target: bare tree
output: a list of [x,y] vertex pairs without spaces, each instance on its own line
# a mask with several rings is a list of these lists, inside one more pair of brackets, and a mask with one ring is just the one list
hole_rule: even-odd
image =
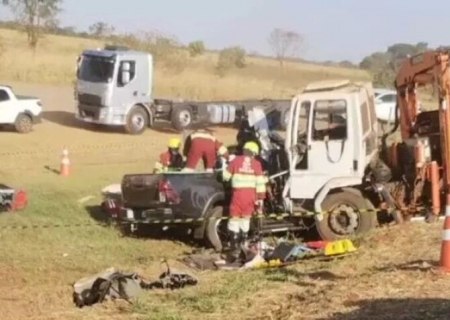
[[97,22],[95,23],[89,27],[89,32],[92,36],[100,38],[103,38],[111,36],[114,33],[115,29],[113,26],[105,22]]
[[304,42],[304,37],[300,34],[296,32],[276,28],[269,34],[268,42],[281,66],[283,65],[283,61],[288,57],[295,57],[300,55]]
[[58,25],[57,15],[61,12],[61,5],[64,0],[2,0],[2,5],[8,6],[15,15],[19,23],[23,26],[28,38],[28,43],[31,48],[36,49],[40,38],[43,36],[46,29],[53,28]]

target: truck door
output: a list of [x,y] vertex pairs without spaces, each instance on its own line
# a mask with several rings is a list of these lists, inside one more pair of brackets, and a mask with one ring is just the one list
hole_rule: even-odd
[[7,124],[13,124],[17,116],[20,111],[19,107],[17,104],[10,95],[9,92],[3,89],[0,89],[0,123]]
[[[302,167],[295,166],[291,166],[290,193],[290,197],[294,199],[313,199],[319,190],[330,180],[335,177],[341,177],[348,176],[353,174],[353,144],[351,143],[353,136],[349,123],[351,115],[347,110],[350,103],[347,97],[344,96],[331,99],[323,100],[314,100],[310,105],[307,124],[306,147],[306,165]],[[296,160],[293,156],[291,160]]]

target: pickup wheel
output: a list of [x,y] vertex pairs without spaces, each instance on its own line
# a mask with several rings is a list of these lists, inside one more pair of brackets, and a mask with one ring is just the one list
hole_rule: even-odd
[[19,114],[16,119],[14,124],[15,128],[16,131],[20,133],[28,133],[32,131],[32,121],[31,117],[25,114]]
[[139,135],[143,133],[146,129],[148,126],[149,121],[147,112],[146,111],[143,107],[139,106],[134,106],[130,111],[127,117],[127,121],[125,127],[126,132],[133,135]]
[[171,122],[173,127],[178,131],[182,131],[189,128],[192,124],[193,120],[193,114],[192,109],[190,106],[186,105],[181,105],[179,106],[174,106],[172,111],[171,118]]
[[218,252],[222,251],[224,244],[228,241],[227,226],[227,219],[222,219],[224,210],[222,206],[217,206],[212,208],[208,215],[208,219],[206,223],[205,233],[205,237],[209,245],[213,247]]
[[[322,221],[317,221],[316,223],[317,231],[323,240],[332,241],[364,233],[376,227],[377,223],[377,214],[375,211],[367,212],[367,210],[374,210],[373,206],[361,195],[353,192],[345,191],[331,194],[326,197],[322,204],[322,209],[325,211],[336,211],[331,213],[324,213]],[[360,210],[365,212],[356,212],[356,210]]]

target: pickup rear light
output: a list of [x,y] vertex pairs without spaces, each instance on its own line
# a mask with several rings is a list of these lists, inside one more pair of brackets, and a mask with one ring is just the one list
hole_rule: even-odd
[[159,181],[158,185],[159,197],[159,201],[162,203],[174,204],[178,204],[180,202],[180,198],[179,195],[168,180],[164,179],[163,179]]

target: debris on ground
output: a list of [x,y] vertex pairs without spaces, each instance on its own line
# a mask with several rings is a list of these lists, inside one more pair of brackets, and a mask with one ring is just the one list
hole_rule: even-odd
[[217,260],[214,263],[217,268],[221,270],[230,270],[254,268],[282,267],[302,260],[314,258],[325,258],[343,256],[356,252],[356,248],[350,240],[346,239],[329,242],[319,241],[298,244],[285,241],[281,241],[272,246],[263,241],[250,245],[245,248],[241,248],[241,253],[239,261],[234,261],[231,263],[225,259]]
[[0,212],[7,211],[13,211],[20,210],[24,209],[27,205],[28,200],[27,194],[24,189],[20,189],[16,190],[4,184],[0,184]]
[[76,306],[80,308],[102,302],[109,299],[123,299],[132,304],[131,300],[139,294],[142,290],[157,289],[179,289],[188,286],[196,285],[199,281],[188,273],[171,270],[167,263],[167,270],[161,274],[158,280],[148,282],[136,273],[132,272],[123,272],[119,271],[114,268],[110,268],[92,276],[83,278],[74,283],[73,288],[73,301]]

